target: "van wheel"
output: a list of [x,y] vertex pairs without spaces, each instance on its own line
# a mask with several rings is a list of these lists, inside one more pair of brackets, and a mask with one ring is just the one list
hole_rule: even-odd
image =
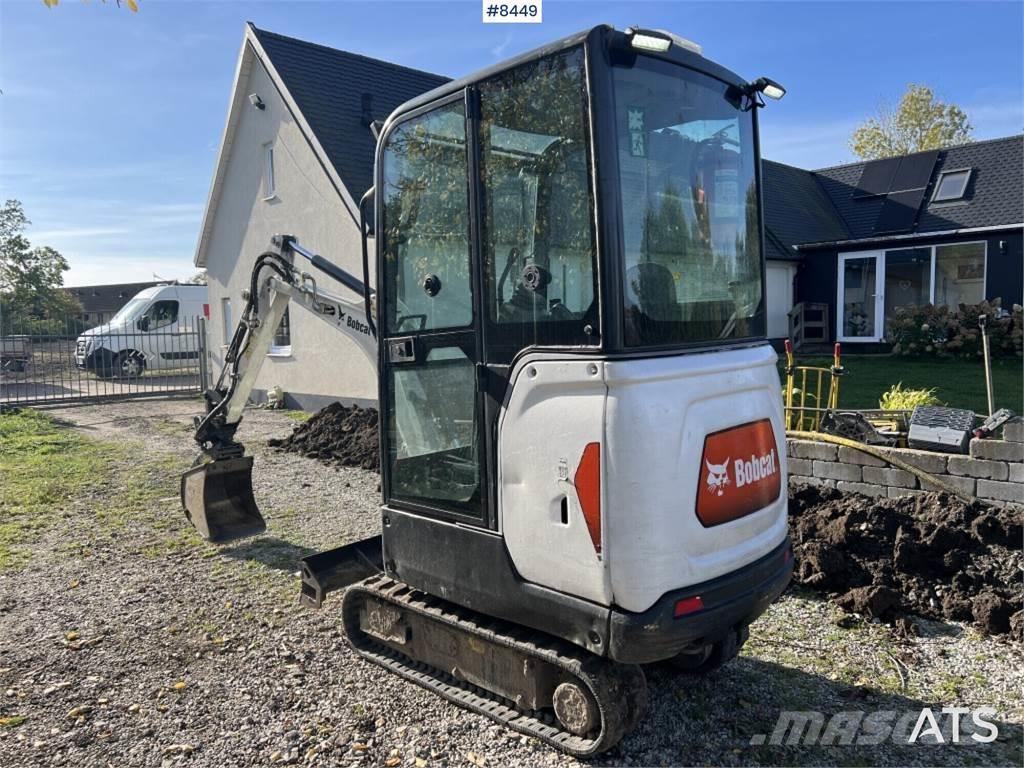
[[133,351],[125,351],[118,354],[115,359],[113,368],[114,372],[117,377],[131,379],[140,377],[143,373],[145,369],[145,362],[144,358],[140,353]]
[[736,657],[749,636],[749,628],[746,624],[736,629],[731,631],[720,641],[709,645],[697,652],[680,654],[668,661],[672,667],[678,671],[694,675],[704,675],[716,670]]

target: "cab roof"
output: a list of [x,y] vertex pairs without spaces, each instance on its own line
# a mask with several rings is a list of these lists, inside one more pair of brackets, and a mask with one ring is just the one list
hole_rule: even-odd
[[[564,50],[583,44],[593,47],[618,45],[624,47],[628,45],[626,33],[615,29],[612,25],[602,24],[565,37],[457,79],[452,80],[407,101],[396,108],[388,118],[381,133],[385,133],[393,122],[402,115],[438,100],[525,63],[546,57]],[[665,52],[642,51],[641,54],[677,63],[705,73],[725,82],[742,87],[748,85],[747,81],[735,73],[698,53],[674,44]]]

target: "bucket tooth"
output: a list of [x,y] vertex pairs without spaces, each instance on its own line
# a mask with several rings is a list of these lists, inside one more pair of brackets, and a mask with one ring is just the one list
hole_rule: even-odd
[[204,539],[214,543],[223,543],[264,533],[266,524],[256,505],[252,488],[252,476],[253,456],[243,456],[235,458],[217,460],[196,467],[184,473],[181,479],[181,499],[185,515]]

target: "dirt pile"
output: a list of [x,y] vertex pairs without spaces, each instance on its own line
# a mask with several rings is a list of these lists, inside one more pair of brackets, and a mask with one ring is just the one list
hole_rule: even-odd
[[332,464],[379,471],[378,412],[374,409],[366,409],[355,406],[348,407],[336,402],[322,409],[305,422],[298,424],[292,435],[283,439],[270,438],[267,443],[273,448],[296,453]]
[[1024,630],[1022,571],[1022,525],[1019,513],[939,494],[893,499],[878,499],[808,486],[790,493],[790,525],[796,556],[794,581],[829,594],[841,608],[893,622],[911,613],[929,618],[971,621],[989,635],[1012,632],[1018,638]]

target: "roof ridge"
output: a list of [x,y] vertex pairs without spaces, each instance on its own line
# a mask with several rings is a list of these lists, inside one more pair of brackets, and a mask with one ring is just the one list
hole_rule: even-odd
[[140,285],[157,285],[167,281],[151,280],[149,281],[132,281],[120,283],[106,283],[83,285],[76,285],[60,286],[60,288],[66,289],[107,288]]
[[[967,142],[960,144],[953,144],[940,147],[936,149],[922,150],[901,155],[895,155],[891,157],[908,157],[928,152],[939,151],[947,151],[964,147],[1001,142],[1007,142],[1024,138],[1024,133],[1020,133],[1004,136]],[[814,173],[851,167],[868,163],[874,161],[872,160],[861,160],[827,166],[810,170],[809,172]],[[874,158],[879,160],[887,158]]]
[[341,54],[376,64],[418,75],[422,75],[449,80],[453,79],[448,76],[410,67],[370,56],[290,36],[257,27],[252,21],[246,23],[259,35],[265,35],[312,48],[321,49],[331,53]]

